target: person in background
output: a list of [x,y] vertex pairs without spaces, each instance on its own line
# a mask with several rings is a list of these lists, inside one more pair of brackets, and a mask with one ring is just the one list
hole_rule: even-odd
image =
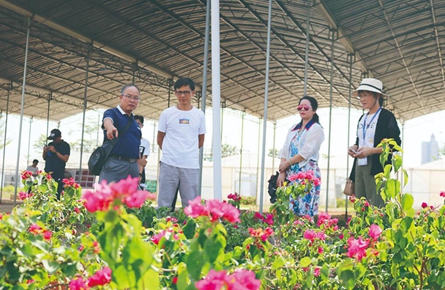
[[[319,117],[316,112],[318,107],[318,103],[316,99],[310,96],[304,96],[300,101],[297,109],[302,120],[297,124],[292,126],[289,131],[285,142],[282,148],[279,152],[278,156],[281,160],[279,167],[280,174],[277,179],[277,186],[283,186],[285,179],[291,175],[301,172],[312,171],[315,178],[321,179],[321,173],[318,165],[318,161],[320,157],[319,151],[324,138],[324,132],[322,127],[319,122]],[[307,215],[312,216],[318,214],[318,209],[320,193],[320,186],[319,184],[312,187],[311,192],[303,197],[294,198],[290,197],[290,206],[296,215],[301,216]]]
[[180,78],[174,83],[175,94],[178,101],[177,105],[166,109],[161,113],[159,121],[158,130],[157,142],[162,152],[162,156],[160,162],[159,187],[158,207],[174,207],[173,203],[178,187],[183,207],[187,206],[189,201],[198,196],[199,174],[199,149],[203,146],[206,129],[204,112],[192,106],[192,98],[195,93],[195,84],[190,78]]
[[31,165],[29,165],[26,169],[26,171],[28,171],[32,172],[33,176],[37,176],[37,171],[39,170],[37,166],[39,162],[37,159],[34,159]]
[[[133,111],[138,107],[140,99],[140,89],[134,84],[124,85],[121,90],[119,98],[119,103],[116,108],[109,109],[105,111],[103,117],[104,141],[119,137],[119,141],[113,146],[109,156],[105,162],[99,176],[99,182],[105,179],[108,183],[113,182],[117,182],[130,176],[134,178],[139,177],[139,170],[138,161],[140,156],[139,151],[140,142],[142,135],[141,130],[133,116]],[[127,128],[125,132],[122,131]]]
[[57,194],[57,199],[60,200],[60,196],[64,186],[63,181],[65,172],[66,164],[68,161],[70,154],[70,145],[62,139],[62,135],[60,129],[53,129],[47,139],[53,141],[48,144],[44,146],[42,157],[45,161],[45,166],[44,170],[51,175],[53,179],[57,181],[58,185]]
[[385,138],[393,138],[400,146],[401,142],[400,135],[400,130],[394,115],[389,111],[383,108],[383,85],[381,81],[373,78],[364,78],[357,90],[353,91],[353,96],[359,97],[361,105],[367,112],[360,117],[357,127],[357,136],[355,144],[348,148],[348,154],[355,159],[350,179],[355,182],[355,194],[358,198],[365,197],[372,205],[380,207],[384,206],[384,201],[379,193],[377,193],[376,184],[374,177],[378,172],[383,172],[382,166],[379,160],[379,156],[382,152],[382,148],[376,146]]
[[[138,162],[139,166],[140,184],[143,189],[147,189],[145,184],[146,180],[145,167],[147,163],[147,159],[150,153],[150,143],[147,139],[143,138],[141,138],[140,143],[140,158]],[[136,115],[135,114],[134,119],[140,127],[141,131],[144,125],[144,117],[140,115]]]

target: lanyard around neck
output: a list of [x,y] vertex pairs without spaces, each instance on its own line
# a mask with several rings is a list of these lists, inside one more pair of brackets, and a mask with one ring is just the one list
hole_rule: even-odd
[[373,117],[372,117],[370,122],[366,126],[367,115],[368,117],[369,111],[368,114],[367,113],[364,120],[363,131],[363,142],[365,142],[366,131],[367,131],[370,125],[378,114],[379,114],[382,108],[380,107],[376,112]]

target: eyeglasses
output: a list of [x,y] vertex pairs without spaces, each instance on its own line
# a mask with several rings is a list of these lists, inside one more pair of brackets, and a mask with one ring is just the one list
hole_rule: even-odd
[[125,95],[122,96],[125,97],[131,100],[136,101],[140,101],[140,97],[138,96],[127,95],[129,94]]
[[309,111],[310,107],[307,105],[298,105],[297,108],[298,111],[302,111],[301,110],[305,111]]
[[193,91],[176,91],[176,94],[180,96],[180,95],[184,94],[185,96],[189,96],[192,92]]

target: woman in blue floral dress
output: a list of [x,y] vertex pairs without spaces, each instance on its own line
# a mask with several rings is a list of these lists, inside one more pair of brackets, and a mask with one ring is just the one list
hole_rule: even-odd
[[[319,151],[321,145],[324,140],[324,132],[322,127],[319,122],[319,117],[316,113],[319,104],[315,98],[308,96],[304,96],[300,101],[297,109],[302,120],[297,124],[292,126],[289,131],[284,145],[277,156],[282,160],[279,166],[280,173],[277,182],[277,186],[282,186],[285,179],[289,176],[300,172],[313,171],[314,177],[320,179],[322,175],[318,166],[318,161],[320,157]],[[313,216],[318,214],[318,209],[320,193],[320,185],[313,186],[309,194],[296,199],[290,198],[290,206],[296,215],[302,216],[307,215]]]

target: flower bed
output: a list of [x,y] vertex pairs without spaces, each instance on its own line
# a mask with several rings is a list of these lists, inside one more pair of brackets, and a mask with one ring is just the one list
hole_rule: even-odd
[[[350,198],[356,212],[344,227],[338,225],[338,220],[323,212],[314,219],[308,216],[296,217],[289,208],[289,199],[305,194],[316,182],[310,173],[295,177],[296,184],[277,189],[277,201],[271,208],[271,213],[239,212],[241,197],[232,193],[227,202],[196,199],[182,211],[171,213],[166,209],[157,210],[152,205],[153,194],[137,190],[137,180],[129,178],[110,185],[103,183],[96,186],[96,191],[86,191],[82,197],[80,187],[71,179],[65,181],[64,193],[59,201],[55,199],[56,183],[44,172],[34,178],[25,172],[22,177],[25,190],[19,195],[25,202],[8,215],[0,213],[0,289],[56,289],[51,287],[62,286],[68,289],[445,289],[445,283],[445,206],[436,208],[425,205],[418,213],[412,208],[413,200],[411,194],[401,194],[401,183],[391,177],[391,166],[396,172],[401,170],[401,157],[394,153],[393,162],[377,179],[382,195],[387,202],[385,208],[375,208],[363,199]],[[390,139],[381,144],[383,149],[382,160],[395,149],[401,151]]]

